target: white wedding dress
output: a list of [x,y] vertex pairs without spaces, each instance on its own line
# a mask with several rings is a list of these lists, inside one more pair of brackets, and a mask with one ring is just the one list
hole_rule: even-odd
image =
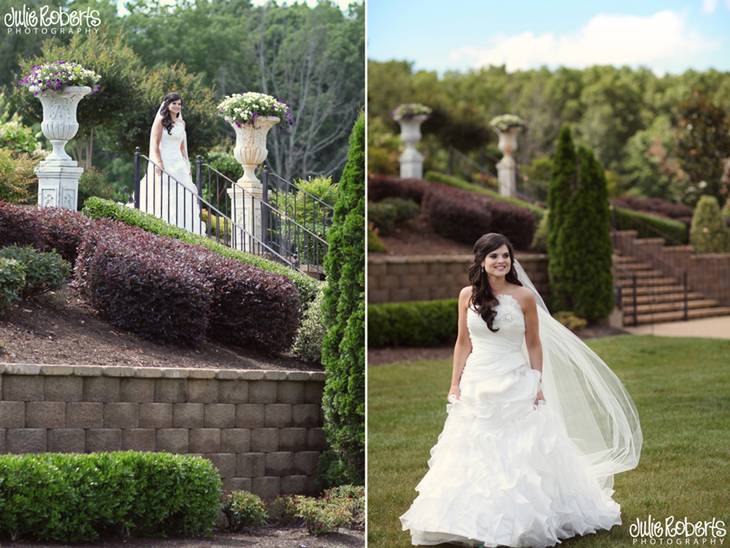
[[150,213],[171,224],[197,234],[205,234],[205,226],[201,221],[197,188],[192,179],[189,163],[182,154],[181,145],[185,146],[186,135],[184,122],[177,122],[173,124],[170,134],[163,126],[159,149],[164,171],[163,173],[155,173],[154,167],[150,161],[147,173],[140,183],[140,210]]
[[494,325],[499,331],[492,332],[478,313],[470,307],[467,313],[467,324],[472,346],[460,382],[461,399],[447,405],[447,419],[428,462],[429,470],[417,486],[418,495],[408,511],[400,517],[403,530],[410,530],[413,545],[429,545],[449,542],[468,545],[540,547],[556,545],[562,539],[594,532],[621,524],[620,507],[612,498],[613,488],[600,486],[590,472],[590,466],[556,418],[550,400],[534,405],[540,374],[529,366],[522,351],[525,333],[525,322],[520,304],[509,294],[498,295]]

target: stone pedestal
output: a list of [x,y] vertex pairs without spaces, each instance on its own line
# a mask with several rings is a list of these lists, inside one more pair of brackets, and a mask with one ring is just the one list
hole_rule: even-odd
[[512,155],[518,148],[517,136],[522,128],[519,126],[513,126],[503,131],[497,130],[499,137],[498,147],[503,153],[503,157],[497,164],[499,188],[500,194],[507,196],[516,196],[517,192],[516,181],[516,163]]
[[239,250],[253,253],[263,239],[262,222],[262,201],[263,195],[261,183],[239,183],[227,190],[230,199],[232,215],[234,225],[232,236],[232,246]]
[[59,207],[76,211],[77,207],[79,178],[83,172],[83,167],[78,166],[76,162],[70,161],[65,165],[44,161],[34,170],[38,178],[38,207]]
[[43,107],[43,117],[41,128],[46,138],[51,142],[53,149],[49,156],[36,167],[35,172],[39,178],[38,207],[59,207],[77,210],[78,182],[83,170],[65,151],[65,144],[76,135],[79,125],[76,119],[77,106],[83,97],[91,92],[91,88],[87,86],[69,86],[58,92],[46,92],[37,96]]
[[499,190],[500,194],[506,196],[515,196],[517,192],[516,185],[516,163],[512,157],[506,155],[497,163]]
[[405,147],[403,152],[400,157],[400,178],[416,178],[421,179],[423,176],[423,155],[418,152],[416,145],[421,139],[420,125],[429,117],[426,115],[418,115],[411,118],[404,118],[397,120],[401,128],[401,139]]

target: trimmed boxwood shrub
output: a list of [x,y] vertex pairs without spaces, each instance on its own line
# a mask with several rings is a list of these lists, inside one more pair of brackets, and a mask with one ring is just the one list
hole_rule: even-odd
[[692,208],[684,204],[671,202],[657,197],[630,197],[621,197],[611,200],[612,205],[636,211],[652,213],[679,221],[689,225],[692,218]]
[[199,245],[224,257],[230,258],[288,278],[294,283],[300,294],[300,302],[303,304],[311,302],[316,296],[318,290],[319,282],[308,276],[281,264],[247,253],[230,248],[206,237],[195,235],[183,229],[171,225],[149,214],[106,200],[94,197],[87,200],[83,210],[84,214],[94,219],[113,219],[158,235],[173,238],[189,244]]
[[368,304],[368,347],[403,346],[435,346],[455,342],[458,324],[458,305],[456,299],[375,304]]
[[430,185],[427,181],[416,179],[401,179],[397,177],[377,175],[371,175],[368,179],[368,200],[376,202],[389,198],[399,198],[411,200],[420,204],[424,194],[428,189]]
[[379,202],[369,202],[368,207],[368,220],[378,229],[381,234],[386,235],[392,232],[398,224],[413,218],[419,215],[421,210],[419,204],[412,200],[400,198],[387,198]]
[[30,245],[42,251],[56,250],[63,258],[73,264],[76,259],[78,249],[85,231],[91,226],[92,222],[85,216],[77,212],[59,208],[43,208],[39,209],[31,206],[19,206],[0,202],[0,246],[17,245]]
[[149,452],[124,451],[83,454],[68,454],[50,453],[0,456],[0,538],[8,538],[14,541],[21,538],[62,542],[93,541],[106,534],[164,537],[169,535],[211,536],[220,506],[221,479],[211,462],[201,457]]
[[22,297],[29,298],[53,290],[58,289],[66,282],[70,275],[71,271],[69,263],[62,258],[55,250],[48,252],[40,252],[30,246],[9,246],[0,249],[0,257],[8,259],[14,259],[21,263],[25,271],[25,284],[22,291]]
[[696,206],[692,220],[690,242],[697,253],[724,253],[730,251],[730,231],[723,220],[717,200],[714,196],[701,196]]
[[422,203],[422,207],[434,231],[448,238],[467,244],[471,244],[482,235],[488,232],[499,232],[508,237],[517,249],[529,249],[532,242],[536,226],[535,218],[529,210],[506,203],[495,201],[468,191],[434,185],[426,194]]
[[298,329],[291,351],[294,355],[305,361],[318,364],[321,363],[321,354],[322,342],[326,331],[323,324],[322,313],[322,309],[325,285],[316,298],[307,309]]
[[663,217],[650,213],[630,210],[621,207],[611,206],[614,228],[621,230],[636,230],[639,237],[650,238],[662,237],[671,245],[687,244],[688,240],[688,229],[685,223]]
[[26,283],[26,279],[24,266],[18,260],[0,257],[0,316],[4,315],[12,304],[20,299],[20,296]]
[[191,266],[204,250],[181,246],[174,250],[170,248],[169,241],[121,223],[101,221],[88,231],[80,249],[76,273],[78,284],[90,302],[111,324],[131,331],[151,340],[193,346],[202,342],[206,334],[212,305],[212,287],[204,275]]

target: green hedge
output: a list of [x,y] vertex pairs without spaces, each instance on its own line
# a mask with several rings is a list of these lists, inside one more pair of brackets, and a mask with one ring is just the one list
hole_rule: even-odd
[[525,208],[529,210],[536,216],[536,220],[540,220],[544,214],[545,210],[527,201],[512,197],[504,196],[492,190],[479,185],[465,181],[460,178],[434,171],[428,171],[425,177],[426,180],[440,183],[465,190],[475,192],[486,195],[496,200],[501,201]]
[[0,539],[32,538],[37,540],[66,542],[91,541],[108,534],[159,537],[171,535],[192,536],[211,536],[221,503],[221,479],[211,462],[201,457],[159,453],[126,451],[83,454],[50,453],[15,455],[0,455]]
[[458,325],[458,308],[456,299],[375,304],[368,304],[368,347],[401,346],[436,346],[454,342],[456,337]]
[[612,206],[612,211],[614,222],[614,227],[620,230],[636,230],[639,237],[649,238],[660,237],[665,238],[668,245],[686,244],[688,241],[688,233],[687,226],[682,222],[648,213]]
[[318,291],[319,282],[308,276],[281,264],[247,253],[230,248],[209,238],[193,234],[183,229],[171,225],[154,216],[126,206],[107,200],[94,197],[87,200],[82,213],[94,219],[105,218],[114,219],[159,235],[170,237],[192,244],[200,245],[225,257],[232,258],[268,271],[285,276],[293,282],[300,293],[300,300],[304,305],[314,300]]

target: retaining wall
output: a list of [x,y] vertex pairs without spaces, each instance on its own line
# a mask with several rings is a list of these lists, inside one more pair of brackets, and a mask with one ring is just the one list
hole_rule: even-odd
[[268,498],[281,494],[313,493],[317,462],[326,442],[322,425],[321,400],[324,382],[324,372],[85,366],[0,364],[0,453],[81,452],[132,450],[196,454],[210,459],[220,472],[226,489],[244,489]]
[[[399,256],[377,255],[373,254],[368,259],[368,302],[375,303],[430,300],[456,298],[463,287],[469,285],[468,276],[468,269],[473,260],[473,255],[435,255]],[[547,300],[549,290],[547,254],[517,254],[516,256],[541,295]]]

